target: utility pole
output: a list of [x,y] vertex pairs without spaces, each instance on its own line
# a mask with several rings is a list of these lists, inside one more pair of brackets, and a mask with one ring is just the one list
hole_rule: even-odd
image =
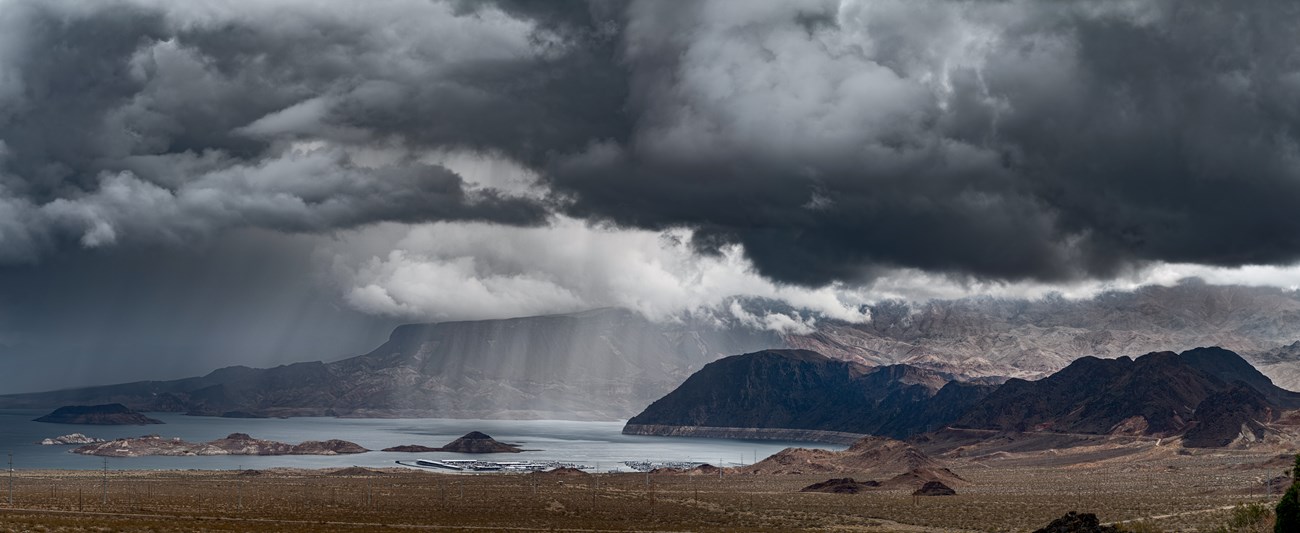
[[107,456],[103,460],[103,467],[102,490],[102,502],[105,506],[107,503],[108,486],[107,467]]
[[649,489],[650,497],[650,509],[651,519],[654,520],[655,518],[655,488],[653,484],[651,484]]
[[13,507],[14,503],[14,479],[13,456],[12,452],[8,452],[9,483],[9,493],[8,502],[10,507]]

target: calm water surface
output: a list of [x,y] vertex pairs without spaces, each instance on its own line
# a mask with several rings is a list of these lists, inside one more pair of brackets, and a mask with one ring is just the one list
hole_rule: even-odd
[[95,426],[40,423],[31,421],[47,411],[0,410],[0,454],[12,452],[17,469],[102,469],[104,458],[68,453],[74,446],[42,446],[36,443],[44,438],[76,433],[106,439],[156,434],[196,442],[213,440],[236,432],[247,433],[256,438],[295,443],[310,440],[344,439],[374,450],[405,444],[415,444],[436,447],[477,429],[499,440],[538,450],[516,454],[472,455],[448,453],[415,454],[379,452],[339,456],[225,456],[108,458],[109,469],[215,469],[292,467],[329,468],[352,466],[379,467],[395,466],[393,461],[423,458],[480,458],[488,460],[554,460],[579,462],[605,470],[622,468],[621,462],[637,460],[722,462],[729,466],[760,460],[786,447],[796,446],[841,449],[845,446],[806,443],[621,435],[622,422],[598,422],[539,420],[520,421],[445,419],[340,419],[334,418],[234,419],[191,417],[173,413],[149,413],[166,424],[145,426]]

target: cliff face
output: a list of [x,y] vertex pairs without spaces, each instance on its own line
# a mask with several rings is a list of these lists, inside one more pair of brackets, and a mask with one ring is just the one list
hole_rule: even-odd
[[175,411],[214,416],[236,411],[261,416],[441,416],[445,417],[618,419],[628,416],[668,391],[705,363],[725,355],[776,346],[782,342],[776,335],[764,332],[718,329],[702,324],[655,324],[628,310],[606,309],[581,313],[512,319],[399,326],[387,342],[368,354],[330,363],[309,362],[264,369],[233,367],[217,370],[206,376],[173,381],[139,383],[0,397],[0,407],[35,407],[73,403],[117,402],[142,410]]
[[977,400],[992,387],[949,383],[944,378],[931,372],[899,365],[873,369],[854,363],[830,359],[810,351],[796,350],[768,350],[723,359],[707,365],[670,394],[655,402],[628,422],[626,433],[662,434],[674,428],[691,427],[697,434],[710,428],[758,428],[788,430],[818,430],[854,434],[870,434],[902,437],[946,424],[950,413],[965,411],[961,406]]

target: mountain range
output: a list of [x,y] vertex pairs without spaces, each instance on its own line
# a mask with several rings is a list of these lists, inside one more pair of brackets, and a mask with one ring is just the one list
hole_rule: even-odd
[[[412,416],[513,418],[626,419],[674,389],[701,367],[721,357],[770,349],[806,349],[852,365],[864,380],[871,370],[908,373],[927,394],[938,395],[949,380],[978,386],[996,384],[1011,378],[1041,379],[1086,356],[1104,359],[1165,350],[1184,351],[1200,346],[1221,346],[1240,354],[1281,387],[1300,389],[1300,292],[1265,287],[1217,286],[1190,280],[1171,286],[1152,286],[1079,300],[1051,296],[1034,300],[983,297],[915,303],[884,301],[867,307],[872,319],[861,324],[819,319],[812,331],[778,333],[747,328],[721,316],[654,323],[631,311],[615,309],[508,319],[415,324],[397,327],[386,342],[369,353],[330,362],[306,362],[270,368],[227,367],[199,377],[167,381],[148,381],[0,397],[0,408],[51,408],[64,405],[121,403],[133,409],[223,416]],[[898,435],[933,424],[927,417],[915,423],[877,419],[861,422],[884,434]],[[889,405],[922,389],[900,387],[852,400]],[[959,396],[958,404],[978,395],[981,388],[956,385],[940,397]],[[747,302],[755,312],[763,311],[765,302]],[[933,409],[953,409],[944,403]]]
[[1170,286],[1150,285],[1131,291],[1110,291],[1085,300],[1053,296],[1033,300],[981,297],[913,303],[886,300],[870,307],[872,320],[862,324],[822,321],[812,333],[784,336],[786,347],[807,349],[835,358],[876,366],[902,363],[968,377],[997,376],[1037,379],[1062,369],[1081,356],[1109,358],[1167,350],[1184,351],[1203,346],[1219,346],[1241,354],[1282,387],[1300,390],[1300,290],[1228,285],[1210,285],[1193,278]]
[[[1013,378],[998,386],[957,381],[928,370],[902,365],[871,368],[803,350],[769,350],[725,358],[705,366],[675,390],[628,421],[624,433],[718,436],[728,428],[771,429],[775,438],[798,438],[790,430],[860,434],[905,438],[947,427],[1004,432],[1037,432],[1182,437],[1187,447],[1212,447],[1263,439],[1284,411],[1300,409],[1300,394],[1278,387],[1237,354],[1220,348],[1198,348],[1181,353],[1153,352],[1134,359],[1085,357],[1038,381]],[[824,440],[812,432],[808,440]]]

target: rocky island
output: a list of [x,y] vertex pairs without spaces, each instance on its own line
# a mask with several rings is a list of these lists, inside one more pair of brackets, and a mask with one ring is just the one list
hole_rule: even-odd
[[406,445],[387,448],[381,451],[392,452],[408,452],[412,453],[439,452],[473,453],[477,454],[494,453],[518,453],[524,451],[520,446],[502,443],[481,432],[473,431],[441,447],[436,448],[417,445]]
[[162,421],[150,418],[119,403],[88,406],[67,406],[61,407],[47,415],[33,419],[38,422],[70,424],[99,425],[136,425],[163,424]]
[[74,433],[52,438],[46,438],[39,442],[40,445],[82,445],[107,442],[103,439],[90,437],[80,433]]
[[179,438],[165,439],[157,435],[120,439],[76,448],[73,452],[79,454],[112,457],[168,456],[256,455],[333,455],[362,453],[370,451],[357,444],[343,440],[309,441],[297,445],[258,439],[242,433],[233,433],[224,438],[205,443],[188,442]]

